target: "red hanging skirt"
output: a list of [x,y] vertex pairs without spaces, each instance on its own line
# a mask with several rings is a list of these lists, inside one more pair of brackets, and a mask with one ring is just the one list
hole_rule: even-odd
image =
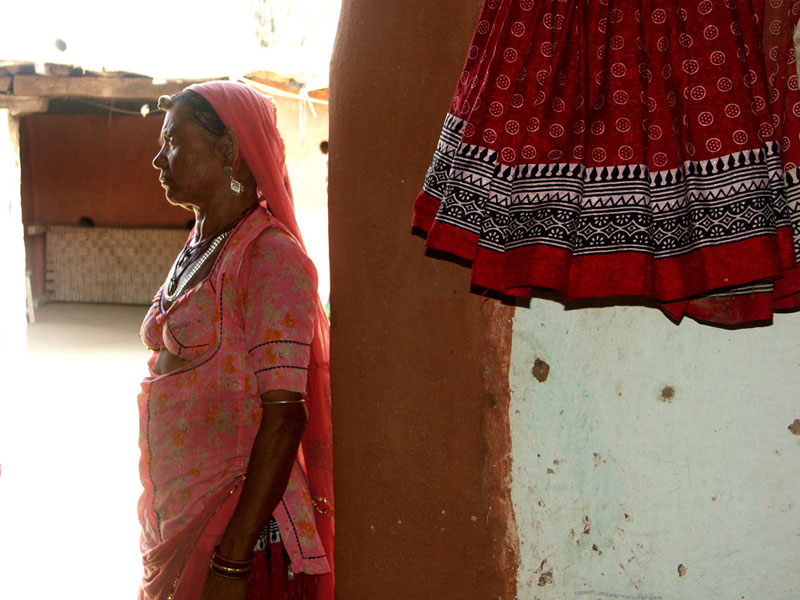
[[737,324],[769,320],[775,308],[800,308],[800,180],[800,104],[792,36],[800,11],[799,0],[486,0],[423,189],[415,202],[413,226],[427,235],[426,246],[471,262],[472,285],[511,296],[529,297],[541,288],[558,292],[566,300],[623,297],[653,299],[677,320],[685,313],[713,323]]

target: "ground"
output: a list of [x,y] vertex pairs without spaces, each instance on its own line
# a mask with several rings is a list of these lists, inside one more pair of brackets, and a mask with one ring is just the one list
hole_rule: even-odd
[[54,303],[38,308],[35,324],[28,325],[28,352],[17,372],[11,373],[4,388],[4,412],[0,428],[0,539],[4,540],[0,548],[0,598],[134,598],[141,573],[136,508],[140,488],[138,480],[138,420],[136,397],[148,354],[138,338],[138,329],[147,307]]

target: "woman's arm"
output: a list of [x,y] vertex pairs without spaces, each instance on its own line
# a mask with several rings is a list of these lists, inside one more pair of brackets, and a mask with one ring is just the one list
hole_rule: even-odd
[[246,477],[238,504],[220,541],[218,548],[219,554],[233,560],[243,560],[249,558],[263,528],[283,495],[288,482],[308,416],[302,394],[281,390],[274,390],[261,395],[263,409],[261,423],[251,453]]
[[[251,453],[246,477],[237,506],[217,548],[218,555],[233,560],[246,560],[250,558],[260,533],[283,495],[288,482],[308,416],[302,395],[296,392],[277,390],[262,394],[262,419]],[[234,579],[223,577],[210,570],[203,592],[202,600],[245,600],[247,592],[247,579]]]
[[[241,292],[241,315],[245,346],[253,366],[263,405],[261,422],[251,452],[246,477],[238,503],[217,548],[217,557],[233,561],[249,560],[260,533],[284,494],[308,417],[302,393],[305,388],[316,314],[316,273],[308,257],[295,240],[278,228],[268,228],[255,240],[247,252],[235,284]],[[204,591],[203,600],[245,600],[247,580],[226,578],[211,570]]]

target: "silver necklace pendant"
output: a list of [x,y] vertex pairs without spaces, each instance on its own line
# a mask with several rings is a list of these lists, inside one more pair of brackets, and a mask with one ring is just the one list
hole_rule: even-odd
[[[194,276],[219,245],[231,232],[231,229],[218,235],[211,243],[208,248],[195,263],[189,272],[186,276],[181,275],[176,277],[176,271],[183,256],[183,251],[178,257],[171,271],[172,273],[166,286],[164,286],[164,298],[170,302],[179,297],[188,283],[192,280]],[[169,288],[172,287],[172,282],[177,280],[177,284],[174,291],[170,292]]]

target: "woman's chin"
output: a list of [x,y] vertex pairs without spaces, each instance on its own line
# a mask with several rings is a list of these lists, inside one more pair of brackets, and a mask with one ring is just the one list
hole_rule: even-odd
[[188,204],[180,199],[180,197],[173,192],[168,188],[165,188],[165,197],[168,203],[174,206],[186,209],[187,210],[191,210]]

